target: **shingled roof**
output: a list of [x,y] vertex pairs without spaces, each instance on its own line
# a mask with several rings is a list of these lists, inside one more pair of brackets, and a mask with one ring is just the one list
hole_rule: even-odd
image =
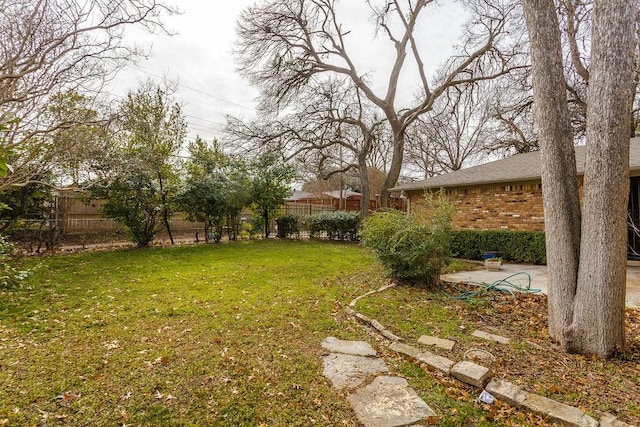
[[[433,188],[445,188],[465,186],[514,182],[519,181],[538,180],[541,176],[540,152],[532,152],[512,156],[507,158],[433,177],[423,180],[396,186],[390,191],[404,191],[421,190]],[[640,174],[640,137],[630,139],[630,168],[633,174]],[[577,146],[575,150],[576,156],[576,163],[578,175],[583,175],[586,153],[585,146]]]

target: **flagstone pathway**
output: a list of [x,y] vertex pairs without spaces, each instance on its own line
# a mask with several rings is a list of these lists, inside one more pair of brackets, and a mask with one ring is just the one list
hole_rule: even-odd
[[348,392],[347,398],[358,418],[365,427],[386,427],[417,426],[417,422],[427,420],[431,417],[435,417],[435,413],[416,393],[403,378],[385,375],[389,371],[386,363],[381,359],[376,357],[377,353],[368,343],[361,341],[347,341],[329,337],[321,345],[331,353],[325,356],[323,362],[324,369],[323,373],[331,382],[334,388]]

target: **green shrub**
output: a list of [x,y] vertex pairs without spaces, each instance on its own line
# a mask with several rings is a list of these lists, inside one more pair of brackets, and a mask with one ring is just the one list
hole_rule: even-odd
[[499,256],[508,261],[532,264],[546,264],[546,258],[545,234],[541,231],[519,231],[511,230],[489,231],[460,230],[452,232],[451,250],[454,257],[469,259],[481,259],[484,252],[491,251],[497,251]]
[[[441,196],[433,208],[434,216],[427,218],[414,216],[397,211],[385,211],[374,213],[364,222],[361,234],[364,244],[373,250],[379,260],[389,271],[392,277],[400,279],[415,281],[423,281],[432,286],[438,284],[441,271],[450,262],[450,227],[451,207]],[[428,203],[433,203],[433,199],[429,199]]]
[[328,239],[335,240],[342,240],[355,241],[359,239],[359,233],[360,217],[359,212],[331,211],[326,211],[305,217],[305,223],[308,229],[311,238],[318,238],[322,237],[324,233]]
[[32,274],[33,270],[21,270],[13,266],[11,260],[15,254],[15,250],[13,244],[0,235],[0,289],[21,287],[23,282],[28,276]]
[[285,238],[293,236],[297,238],[300,234],[300,222],[298,216],[291,214],[283,215],[276,219],[278,230],[277,236],[280,238]]

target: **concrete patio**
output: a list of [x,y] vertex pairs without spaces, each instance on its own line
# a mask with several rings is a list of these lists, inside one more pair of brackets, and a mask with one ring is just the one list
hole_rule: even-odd
[[[443,275],[441,280],[456,283],[464,283],[462,282],[491,284],[498,281],[505,280],[514,285],[525,288],[529,286],[533,289],[540,289],[542,293],[546,294],[548,289],[547,282],[548,278],[546,266],[517,264],[502,264],[502,268],[498,271],[478,270],[461,272]],[[640,308],[640,264],[630,262],[627,271],[627,280],[626,303],[626,307],[636,307]]]

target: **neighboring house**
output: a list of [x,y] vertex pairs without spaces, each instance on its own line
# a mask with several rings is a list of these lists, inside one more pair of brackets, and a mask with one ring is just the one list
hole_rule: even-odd
[[[444,190],[448,199],[456,208],[452,218],[452,226],[456,229],[487,230],[544,230],[540,152],[522,154],[415,182],[396,186],[392,191],[400,192],[409,198],[409,210],[419,209],[425,202],[424,192]],[[640,234],[633,232],[633,226],[640,228],[640,138],[632,138],[630,149],[630,199],[629,203],[630,223],[629,239],[630,247],[630,255],[640,254]],[[586,152],[584,146],[577,146],[576,151],[576,162],[581,192]]]
[[[362,194],[351,190],[335,190],[315,194],[301,191],[294,191],[293,195],[286,200],[288,203],[329,206],[336,210],[359,211],[361,206]],[[376,201],[372,200],[370,203],[370,209],[376,209]]]

